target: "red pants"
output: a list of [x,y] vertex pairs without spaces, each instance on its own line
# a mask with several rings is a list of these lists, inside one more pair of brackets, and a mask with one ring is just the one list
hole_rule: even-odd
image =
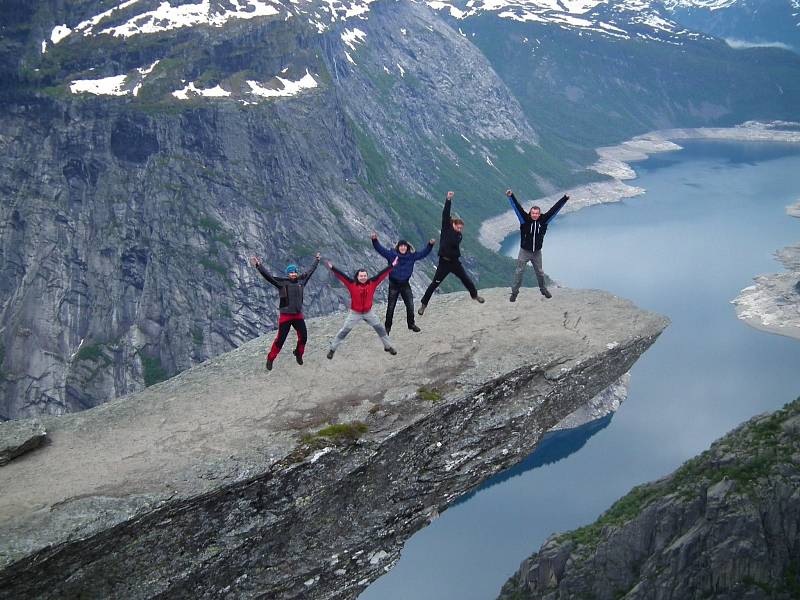
[[279,320],[278,332],[270,350],[267,358],[271,361],[275,360],[281,349],[288,335],[290,328],[294,327],[297,333],[297,344],[295,353],[302,357],[307,340],[307,330],[302,313],[288,314],[280,313]]

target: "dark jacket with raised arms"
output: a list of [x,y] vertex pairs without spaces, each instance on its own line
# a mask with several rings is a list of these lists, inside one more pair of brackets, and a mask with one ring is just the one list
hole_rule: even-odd
[[547,211],[541,214],[538,220],[532,219],[528,213],[524,211],[512,192],[509,198],[510,202],[520,223],[520,247],[531,252],[541,250],[548,223],[561,210],[569,198],[565,195],[560,199]]
[[462,234],[456,231],[453,227],[451,221],[451,199],[446,199],[444,205],[442,216],[442,222],[440,238],[440,245],[438,251],[438,255],[443,258],[450,260],[458,260],[460,256],[460,244],[462,240]]
[[396,257],[399,261],[394,268],[390,277],[390,282],[404,283],[409,281],[413,273],[414,263],[418,260],[424,259],[431,251],[433,246],[428,243],[422,251],[415,252],[411,246],[407,244],[408,250],[405,254],[401,254],[397,249],[388,249],[384,247],[375,239],[372,239],[373,248],[391,264]]
[[283,314],[301,314],[303,305],[304,295],[304,288],[308,280],[313,274],[319,263],[319,259],[315,259],[313,265],[305,272],[299,275],[296,281],[294,281],[287,277],[274,277],[264,268],[262,264],[257,265],[258,270],[264,278],[278,289],[279,295],[279,312]]

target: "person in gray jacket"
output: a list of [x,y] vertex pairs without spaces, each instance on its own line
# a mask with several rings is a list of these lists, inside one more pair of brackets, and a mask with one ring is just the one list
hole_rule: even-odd
[[300,274],[297,265],[291,264],[286,267],[286,277],[274,277],[266,269],[259,258],[255,256],[251,257],[251,262],[266,280],[278,289],[279,295],[279,319],[278,332],[266,359],[266,369],[271,371],[274,361],[281,350],[291,328],[295,329],[297,333],[297,344],[293,353],[299,366],[303,364],[303,355],[307,339],[307,330],[302,311],[305,286],[315,271],[320,261],[320,253],[317,252],[312,266],[305,272]]

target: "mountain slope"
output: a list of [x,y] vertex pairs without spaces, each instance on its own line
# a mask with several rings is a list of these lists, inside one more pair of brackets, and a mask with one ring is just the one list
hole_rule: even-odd
[[595,524],[549,539],[503,587],[499,599],[516,600],[591,597],[599,600],[616,598],[661,600],[691,598],[771,598],[775,600],[797,598],[800,589],[800,440],[800,398],[773,414],[757,417],[714,443],[708,450],[662,480],[635,488],[611,507]]
[[788,48],[800,53],[800,2],[796,0],[664,0],[664,4],[672,18],[689,28],[728,40],[732,46],[743,47],[764,45]]
[[[245,262],[250,253],[265,255],[273,272],[292,260],[307,264],[316,249],[346,268],[383,265],[367,242],[372,229],[421,241],[437,236],[440,195],[460,182],[435,174],[468,157],[484,165],[491,148],[531,149],[537,138],[514,99],[474,47],[443,24],[427,8],[411,3],[387,3],[364,20],[354,15],[321,30],[317,20],[279,15],[233,20],[221,27],[203,24],[115,39],[114,35],[73,25],[72,32],[36,55],[22,53],[21,84],[6,94],[7,116],[0,120],[0,142],[7,158],[0,184],[8,199],[2,206],[2,370],[0,415],[7,417],[78,410],[145,386],[256,336],[273,325],[276,299]],[[341,290],[320,271],[309,289],[308,314],[320,314],[346,303]],[[447,149],[464,131],[460,118],[474,111],[474,144]],[[55,22],[89,20],[102,6],[82,3],[80,15],[56,15]],[[109,15],[118,28],[137,19],[125,12],[150,6],[137,2]],[[449,60],[449,85],[469,89],[450,99],[438,71]],[[483,199],[459,193],[459,209],[466,217]],[[500,190],[507,182],[499,174],[481,181]],[[515,182],[532,185],[531,174],[522,174]],[[32,32],[46,6],[32,16]],[[481,249],[484,265],[497,260]],[[362,23],[358,34],[349,21]],[[412,57],[427,51],[424,62]]]

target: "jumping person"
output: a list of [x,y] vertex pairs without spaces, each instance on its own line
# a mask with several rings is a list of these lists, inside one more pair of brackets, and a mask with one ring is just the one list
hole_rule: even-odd
[[358,322],[365,321],[374,328],[384,345],[384,350],[393,355],[397,355],[386,330],[372,309],[375,291],[382,281],[391,273],[393,268],[398,262],[398,258],[395,258],[391,265],[370,279],[366,270],[362,269],[357,270],[353,280],[335,267],[329,260],[326,265],[348,290],[351,297],[351,304],[350,311],[341,329],[331,342],[327,358],[332,359],[337,348]]
[[320,253],[317,252],[312,266],[306,272],[299,274],[297,265],[291,264],[286,267],[286,277],[274,277],[266,270],[259,257],[251,256],[251,264],[256,267],[263,277],[279,290],[279,321],[278,332],[267,357],[265,366],[267,370],[271,370],[274,362],[282,348],[290,330],[293,326],[297,335],[297,344],[293,353],[299,365],[303,365],[303,355],[307,339],[307,330],[302,311],[304,287],[316,269],[320,261]]
[[509,300],[514,303],[521,287],[524,271],[529,260],[533,266],[541,294],[550,299],[552,295],[546,287],[543,268],[541,251],[544,237],[547,231],[548,222],[561,210],[570,197],[564,194],[546,213],[542,214],[539,206],[533,206],[527,214],[510,189],[505,192],[520,223],[520,246],[515,273]]
[[419,333],[420,329],[415,323],[413,300],[413,292],[410,285],[410,279],[413,273],[414,263],[427,257],[435,244],[435,239],[429,240],[426,246],[422,251],[416,252],[406,240],[399,240],[393,250],[385,248],[379,243],[377,233],[373,231],[371,238],[374,249],[391,263],[397,258],[397,266],[393,269],[389,279],[388,299],[384,326],[388,335],[391,330],[396,303],[400,295],[406,307],[406,314],[408,329]]
[[419,315],[423,315],[432,295],[436,289],[451,272],[458,277],[468,291],[472,299],[480,303],[484,302],[483,298],[479,295],[475,286],[460,261],[460,246],[464,224],[463,220],[459,218],[451,218],[451,206],[454,192],[448,191],[442,214],[442,224],[440,238],[440,244],[438,252],[439,260],[434,277],[423,296],[418,312]]

